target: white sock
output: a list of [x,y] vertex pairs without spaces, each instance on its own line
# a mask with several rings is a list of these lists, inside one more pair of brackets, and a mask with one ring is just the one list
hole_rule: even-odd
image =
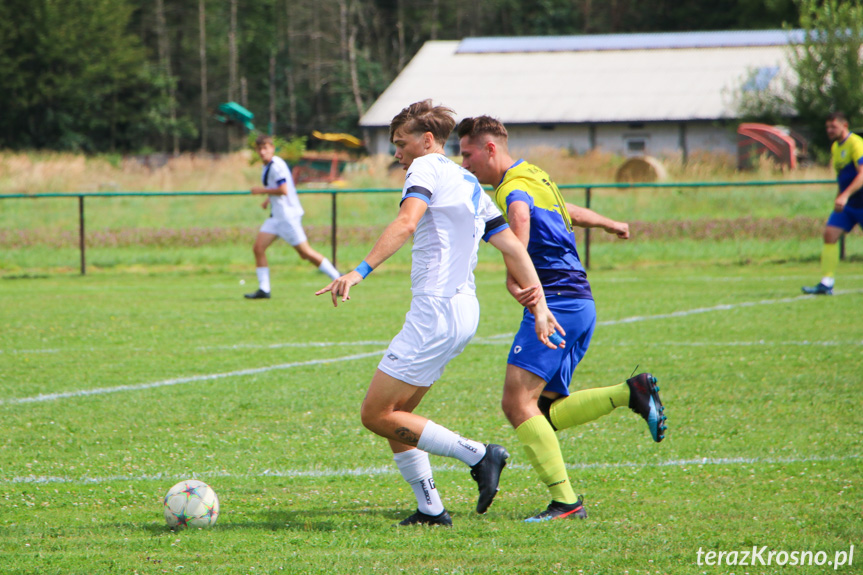
[[834,287],[835,280],[834,277],[832,277],[826,276],[822,278],[821,283],[827,287],[831,288]]
[[485,455],[486,449],[484,444],[464,438],[449,430],[429,420],[418,441],[417,448],[432,454],[456,458],[470,466],[476,465]]
[[328,276],[333,280],[338,279],[341,275],[333,265],[327,258],[324,258],[318,268],[320,271]]
[[256,271],[260,289],[265,292],[270,292],[270,286],[269,267],[257,267]]
[[416,498],[419,511],[428,515],[437,516],[445,510],[433,479],[428,453],[418,449],[412,449],[408,451],[394,454],[394,459],[403,478],[409,483],[413,490]]

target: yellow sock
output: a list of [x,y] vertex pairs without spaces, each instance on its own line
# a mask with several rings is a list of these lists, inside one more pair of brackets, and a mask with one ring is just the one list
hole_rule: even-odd
[[821,261],[822,273],[824,277],[834,278],[839,262],[839,247],[838,243],[830,244],[825,243],[822,250]]
[[553,500],[569,504],[574,503],[578,500],[571,486],[562,456],[558,440],[551,426],[543,415],[538,415],[521,424],[516,430],[517,436],[523,445],[529,461],[537,472],[540,478],[548,487],[552,495]]
[[609,413],[618,407],[625,407],[629,405],[629,386],[625,382],[613,386],[577,391],[569,396],[555,401],[550,408],[551,421],[558,430],[567,428],[593,421]]

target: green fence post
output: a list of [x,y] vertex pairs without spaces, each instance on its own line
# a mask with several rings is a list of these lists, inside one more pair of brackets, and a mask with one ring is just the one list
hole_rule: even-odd
[[[584,253],[585,255],[584,266],[586,270],[590,268],[590,228],[585,228],[585,232],[584,236],[585,240],[585,248]],[[590,210],[591,198],[591,188],[586,186],[585,191],[585,207]]]
[[337,193],[334,189],[331,195],[331,244],[332,256],[331,261],[333,266],[337,267]]
[[79,238],[80,260],[80,264],[81,276],[86,275],[85,239],[85,227],[84,204],[84,195],[78,195],[79,205]]

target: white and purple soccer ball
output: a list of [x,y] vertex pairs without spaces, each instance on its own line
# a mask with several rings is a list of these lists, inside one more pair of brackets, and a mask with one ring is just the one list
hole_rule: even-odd
[[173,486],[165,495],[163,503],[165,520],[170,529],[197,528],[209,528],[215,524],[219,515],[219,500],[214,490],[204,482],[197,480],[184,480]]

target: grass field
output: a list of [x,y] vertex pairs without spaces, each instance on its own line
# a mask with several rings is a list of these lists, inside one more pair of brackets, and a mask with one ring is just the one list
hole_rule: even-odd
[[[863,302],[863,264],[843,263],[835,297],[801,297],[800,286],[817,280],[817,264],[687,265],[597,270],[591,273],[600,321],[591,349],[573,381],[576,388],[618,383],[637,366],[658,376],[670,421],[667,440],[654,445],[642,420],[626,409],[559,435],[573,483],[585,496],[590,518],[545,526],[520,521],[547,505],[548,495],[533,474],[498,406],[505,358],[520,311],[504,292],[500,259],[484,248],[477,276],[483,314],[477,338],[451,366],[417,411],[469,437],[506,444],[514,456],[503,475],[501,494],[484,517],[474,514],[475,486],[464,465],[433,457],[437,484],[456,524],[453,529],[396,529],[392,525],[415,509],[411,490],[398,475],[384,441],[362,428],[357,410],[382,351],[399,328],[409,302],[406,256],[402,254],[355,289],[352,301],[336,310],[312,292],[325,283],[322,276],[292,259],[274,267],[274,300],[250,303],[240,297],[253,283],[253,271],[223,263],[186,272],[179,266],[103,269],[86,277],[50,272],[0,282],[0,574],[178,573],[533,573],[622,574],[829,573],[834,566],[699,566],[697,551],[741,551],[764,546],[773,551],[823,551],[831,561],[855,544],[854,564],[839,566],[839,573],[860,573],[863,562],[863,436],[860,425],[862,331],[856,318]],[[223,513],[214,529],[173,533],[164,527],[160,498],[179,478],[204,478],[219,494]]]

